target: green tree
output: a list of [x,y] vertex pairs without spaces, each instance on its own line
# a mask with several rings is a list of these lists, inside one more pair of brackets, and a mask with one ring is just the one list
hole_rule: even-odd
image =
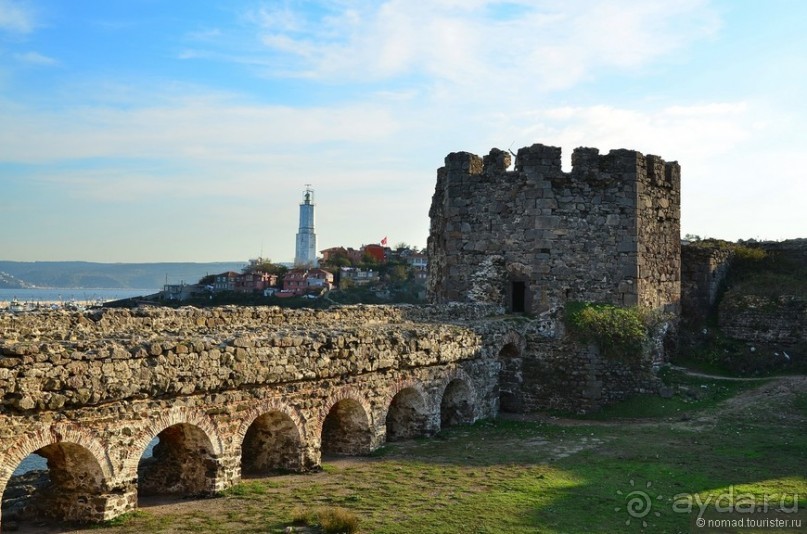
[[280,285],[284,276],[288,272],[288,268],[282,265],[273,263],[270,259],[259,258],[258,260],[252,261],[241,270],[244,274],[261,272],[277,276],[277,284]]
[[397,283],[402,283],[408,280],[409,276],[409,270],[407,265],[403,263],[399,263],[392,265],[388,272],[388,277],[390,282]]

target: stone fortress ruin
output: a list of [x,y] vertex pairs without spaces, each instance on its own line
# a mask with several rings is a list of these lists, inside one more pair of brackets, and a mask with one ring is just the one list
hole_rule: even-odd
[[538,144],[518,150],[514,170],[510,171],[511,155],[495,148],[484,158],[465,152],[448,154],[439,174],[430,212],[431,226],[428,249],[430,259],[429,288],[436,302],[483,302],[506,307],[509,311],[539,314],[570,301],[587,301],[644,307],[677,313],[680,299],[680,168],[676,162],[666,163],[661,158],[628,150],[615,150],[601,156],[596,148],[578,148],[573,152],[571,173],[561,171],[561,149]]
[[[512,171],[510,154],[496,148],[483,158],[466,152],[450,153],[439,171],[430,212],[431,226],[428,244],[430,293],[435,302],[473,302],[493,305],[510,312],[523,312],[538,317],[536,329],[525,328],[520,356],[502,358],[500,380],[501,408],[517,411],[553,408],[585,410],[617,398],[656,387],[650,364],[664,360],[662,337],[674,330],[680,309],[680,165],[631,150],[614,150],[603,156],[594,148],[577,148],[572,154],[572,170],[568,173],[561,169],[561,148],[537,144],[518,150]],[[666,319],[658,323],[653,352],[636,367],[601,357],[596,348],[575,342],[565,335],[561,312],[572,301],[643,307]]]
[[[483,158],[467,153],[451,153],[439,172],[431,210],[429,289],[435,304],[427,306],[350,306],[318,311],[244,307],[116,310],[0,315],[0,494],[4,495],[0,522],[18,514],[48,515],[60,520],[103,521],[133,510],[143,494],[210,495],[238,483],[243,473],[269,473],[276,469],[303,471],[319,468],[323,454],[367,454],[387,441],[433,435],[446,426],[495,416],[501,411],[562,410],[584,412],[634,393],[654,391],[658,383],[652,371],[653,360],[663,359],[663,344],[651,345],[638,363],[612,359],[566,333],[562,311],[572,301],[588,301],[649,308],[666,318],[658,324],[658,340],[676,324],[680,297],[680,171],[677,164],[623,149],[601,155],[594,149],[576,149],[571,173],[561,171],[560,148],[536,145],[519,150],[511,172],[509,154],[495,149]],[[49,485],[34,495],[19,493],[13,472],[32,452],[48,459]],[[156,437],[159,441],[150,460],[144,453]]]

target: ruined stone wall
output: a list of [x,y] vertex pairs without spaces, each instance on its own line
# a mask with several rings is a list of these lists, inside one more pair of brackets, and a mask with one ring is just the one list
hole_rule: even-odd
[[736,294],[729,292],[720,304],[719,317],[719,326],[725,335],[741,341],[762,343],[787,347],[807,344],[807,299],[792,295],[785,295],[776,298],[765,296]]
[[534,356],[524,360],[523,377],[523,404],[527,407],[540,407],[540,411],[559,410],[575,413],[585,413],[597,410],[616,401],[623,400],[637,394],[651,394],[657,392],[661,382],[648,366],[639,366],[604,358],[595,347],[570,344],[564,347],[543,343],[528,343],[527,348]]
[[[188,496],[209,495],[240,481],[242,465],[255,465],[255,459],[263,455],[276,456],[270,467],[303,472],[318,466],[326,440],[339,441],[341,449],[329,451],[345,454],[366,454],[384,443],[393,399],[404,389],[415,398],[401,413],[411,421],[398,421],[398,425],[413,424],[418,432],[410,437],[433,435],[442,427],[446,391],[454,381],[462,382],[465,396],[455,399],[461,418],[448,423],[469,423],[481,418],[494,416],[496,367],[493,362],[476,361],[272,385],[201,395],[195,394],[162,399],[144,398],[73,409],[36,411],[24,414],[0,413],[0,495],[20,461],[32,452],[48,456],[50,447],[68,447],[80,452],[53,456],[70,460],[64,467],[49,461],[51,472],[61,474],[59,484],[37,500],[38,512],[68,520],[97,521],[109,519],[136,507],[138,494],[165,493]],[[286,421],[285,437],[269,429],[267,443],[247,444],[251,431],[262,417],[269,416]],[[156,437],[171,446],[169,452],[157,462],[140,462],[146,446]],[[331,416],[341,404],[346,406],[348,413]],[[332,436],[325,435],[328,417],[332,419]],[[93,473],[93,485],[86,486],[87,473]]]
[[[807,357],[807,296],[803,285],[795,282],[804,280],[807,273],[807,239],[802,238],[775,242],[763,242],[756,245],[765,250],[769,257],[766,261],[772,264],[768,269],[782,277],[782,286],[777,286],[769,280],[761,279],[761,284],[768,289],[757,294],[754,287],[733,287],[728,290],[719,305],[719,325],[726,335],[738,340],[796,348],[803,357]],[[758,275],[762,277],[765,273],[761,271]]]
[[[265,384],[273,384],[457,362],[475,357],[481,339],[470,330],[451,325],[410,321],[405,315],[427,315],[431,312],[407,308],[361,306],[325,312],[255,308],[107,310],[98,313],[74,314],[63,312],[0,316],[0,411],[51,410],[147,396],[156,397],[209,393]],[[452,313],[461,319],[463,311],[455,306]]]
[[501,348],[498,356],[499,374],[500,411],[517,413],[552,410],[559,410],[580,413],[595,411],[609,404],[636,394],[655,393],[661,384],[653,369],[653,353],[639,360],[624,361],[602,355],[596,346],[581,343],[566,334],[564,325],[560,318],[562,310],[542,314],[540,318],[521,322],[505,330],[494,333],[495,323],[485,324],[488,330],[483,332],[483,338],[497,340],[493,345]]
[[718,292],[728,272],[733,255],[733,248],[728,242],[716,241],[705,241],[681,246],[681,306],[682,318],[689,321],[698,322],[705,320],[708,314],[716,303]]
[[[109,310],[83,313],[54,312],[0,317],[0,495],[4,492],[14,470],[25,457],[34,452],[48,458],[51,485],[37,496],[29,513],[86,521],[106,520],[136,507],[138,492],[208,495],[239,481],[242,468],[262,472],[275,468],[302,471],[319,466],[321,453],[365,454],[391,439],[432,435],[444,426],[496,416],[498,403],[498,337],[485,341],[466,319],[482,323],[490,308],[455,305],[448,307],[346,307],[328,311],[249,308]],[[145,449],[156,436],[160,439],[152,460],[141,462]],[[436,317],[450,318],[455,324],[432,323]],[[494,330],[506,328],[493,320]]]
[[680,167],[676,162],[666,163],[659,157],[650,155],[644,157],[636,152],[637,163],[637,208],[638,212],[637,229],[638,266],[637,281],[639,285],[638,304],[646,308],[655,310],[660,309],[677,315],[680,311],[681,279],[680,214]]
[[524,283],[524,311],[539,313],[570,300],[579,300],[677,309],[680,287],[679,232],[679,170],[676,163],[665,164],[660,158],[620,149],[601,156],[596,149],[578,148],[573,153],[571,174],[561,171],[560,148],[535,145],[518,150],[514,171],[508,171],[510,155],[496,149],[483,159],[465,152],[449,154],[440,170],[430,212],[431,228],[428,246],[430,257],[429,291],[435,302],[463,301],[482,302],[513,308],[513,291]]

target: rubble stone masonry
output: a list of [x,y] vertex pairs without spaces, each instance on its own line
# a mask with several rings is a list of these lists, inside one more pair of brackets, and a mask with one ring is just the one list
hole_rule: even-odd
[[[491,335],[488,341],[462,322],[486,315],[484,307],[461,308],[352,306],[328,311],[252,308],[103,310],[83,313],[56,312],[0,316],[0,493],[4,492],[12,474],[23,459],[33,452],[48,459],[50,484],[18,511],[6,494],[3,514],[19,516],[44,514],[70,520],[93,521],[109,519],[135,507],[138,495],[161,493],[206,496],[239,481],[242,469],[262,473],[277,469],[302,471],[318,467],[322,451],[335,454],[364,454],[383,444],[385,440],[435,434],[443,425],[469,422],[497,414],[497,360],[499,337]],[[142,457],[153,438],[160,438],[151,460]],[[455,325],[434,319],[450,316]]]
[[450,153],[439,173],[430,212],[431,226],[428,248],[430,258],[429,287],[434,302],[486,302],[513,310],[540,313],[570,301],[590,301],[678,312],[680,292],[680,169],[677,163],[665,163],[661,158],[629,150],[614,150],[603,156],[594,148],[578,148],[573,152],[571,173],[561,171],[561,148],[537,144],[519,150],[512,171],[510,154],[495,148],[484,158],[466,152]]

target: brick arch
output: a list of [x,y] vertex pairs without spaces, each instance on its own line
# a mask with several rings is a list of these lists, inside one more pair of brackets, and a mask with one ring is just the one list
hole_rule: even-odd
[[368,426],[372,429],[374,422],[372,417],[373,411],[369,402],[359,389],[347,386],[340,388],[326,399],[321,406],[317,419],[317,435],[321,434],[322,426],[331,409],[339,402],[343,400],[352,400],[358,402],[364,410],[367,420]]
[[59,443],[71,443],[79,446],[88,451],[98,464],[101,473],[103,477],[101,484],[106,485],[115,477],[115,471],[106,449],[93,431],[62,424],[55,424],[25,434],[16,440],[11,446],[6,449],[3,463],[0,467],[0,499],[14,471],[26,457],[44,447]]
[[202,412],[184,407],[174,407],[164,412],[158,417],[149,421],[148,425],[138,433],[129,449],[124,465],[124,470],[127,476],[136,477],[139,462],[149,443],[164,430],[176,424],[188,424],[199,428],[209,441],[211,452],[215,457],[223,454],[223,444],[218,432],[211,418]]
[[278,470],[303,471],[310,466],[305,454],[307,442],[307,434],[304,420],[298,412],[278,399],[263,400],[245,413],[243,421],[234,434],[232,450],[239,456],[242,474],[266,474]]
[[471,396],[471,402],[476,405],[477,395],[476,387],[471,377],[461,368],[452,368],[442,378],[439,383],[441,391],[439,400],[441,401],[437,403],[438,408],[440,405],[447,386],[454,380],[460,380],[466,383],[470,390]]
[[385,413],[395,396],[403,390],[410,388],[416,390],[426,403],[428,398],[422,381],[414,378],[402,379],[400,378],[392,383],[391,387],[387,389],[381,401],[386,408]]
[[271,412],[278,412],[287,416],[293,423],[297,432],[297,436],[301,443],[305,442],[307,438],[306,422],[297,410],[284,403],[278,399],[269,399],[260,402],[258,405],[245,412],[243,419],[233,437],[235,446],[240,446],[244,439],[248,430],[258,417]]
[[[337,405],[344,401],[351,401],[359,405],[361,412],[360,416],[362,421],[357,423],[350,413],[333,413],[345,433],[334,433],[329,436],[330,452],[337,454],[362,454],[369,453],[376,445],[376,429],[374,424],[372,408],[366,398],[355,387],[344,387],[339,389],[324,402],[318,416],[316,432],[316,438],[319,442],[320,450],[323,448],[323,435],[334,430],[327,428],[328,417]],[[366,429],[367,435],[363,437],[358,433]]]
[[526,346],[526,342],[523,336],[517,332],[512,330],[505,333],[502,337],[499,343],[495,344],[497,348],[495,354],[498,357],[506,346],[511,344],[516,347],[520,357],[524,353]]
[[446,392],[450,384],[456,380],[463,382],[468,389],[469,393],[469,397],[467,400],[467,409],[469,412],[467,418],[469,423],[475,421],[477,417],[477,400],[478,396],[474,382],[468,374],[460,368],[454,368],[449,370],[440,382],[441,390],[439,401],[436,405],[437,410],[441,415],[441,427],[443,426],[442,419],[443,403]]
[[[4,495],[13,472],[28,455],[46,447],[59,446],[68,447],[59,451],[69,454],[70,462],[77,460],[86,468],[78,471],[57,460],[55,466],[48,461],[49,475],[52,482],[60,489],[59,501],[49,500],[38,505],[36,513],[64,520],[94,521],[99,519],[95,498],[87,500],[88,490],[92,496],[99,498],[112,486],[114,470],[106,450],[94,432],[64,424],[58,423],[48,427],[41,427],[18,438],[5,452],[3,465],[0,465],[0,501]],[[89,475],[94,482],[88,487],[85,479],[82,474]],[[79,486],[75,485],[76,479],[71,476],[79,476]]]
[[[433,410],[430,405],[428,396],[421,381],[413,379],[399,379],[388,389],[383,398],[385,431],[388,440],[411,438],[429,434],[431,430],[430,421]],[[398,411],[392,412],[393,404],[397,395],[407,390],[414,391],[417,397],[416,401],[422,406],[422,413],[416,414],[410,414],[410,417],[406,417]],[[399,428],[400,435],[390,435],[391,424],[398,428],[405,423],[408,428]],[[411,410],[416,407],[410,405],[405,408]],[[393,420],[389,420],[392,413]]]

